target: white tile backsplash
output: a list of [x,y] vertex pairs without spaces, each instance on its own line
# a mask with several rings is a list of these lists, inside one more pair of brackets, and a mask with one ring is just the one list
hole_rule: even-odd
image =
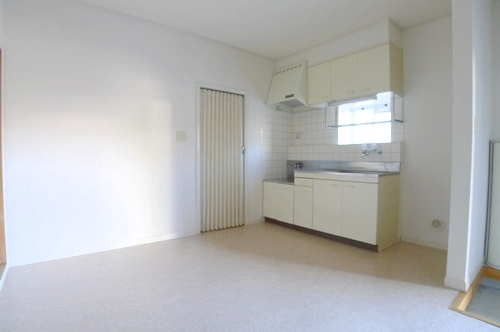
[[[325,126],[324,109],[318,109],[305,112],[293,114],[293,145],[320,145],[337,144],[337,130]],[[300,133],[300,136],[295,134]]]
[[293,160],[323,160],[346,161],[358,161],[381,162],[401,162],[401,143],[381,143],[377,145],[378,149],[382,151],[382,154],[371,152],[369,156],[361,156],[362,145],[349,145],[345,146],[331,145],[293,145],[288,148],[288,159]]
[[[404,136],[404,123],[394,122],[392,126],[392,143],[388,143],[378,144],[378,148],[382,150],[382,154],[371,153],[370,155],[365,157],[361,155],[361,144],[355,145],[337,146],[338,138],[337,129],[325,127],[324,109],[319,109],[300,113],[295,113],[292,115],[293,123],[292,143],[288,150],[288,159],[301,160],[324,160],[347,161],[370,161],[401,162],[402,143]],[[304,151],[297,148],[302,146],[315,148],[316,147],[334,147],[316,151]]]
[[298,113],[291,113],[280,111],[264,106],[261,111],[261,144],[262,150],[261,164],[264,178],[286,178],[286,160],[319,160],[342,161],[387,162],[402,162],[404,130],[404,123],[394,122],[392,126],[392,143],[378,143],[377,148],[383,152],[380,154],[371,152],[369,156],[361,156],[362,144],[337,146],[337,129],[325,127],[324,109],[320,109]]

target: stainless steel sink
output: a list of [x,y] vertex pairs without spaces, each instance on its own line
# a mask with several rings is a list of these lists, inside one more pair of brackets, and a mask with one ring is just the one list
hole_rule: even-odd
[[325,170],[320,170],[323,171],[333,172],[348,173],[366,173],[371,171],[354,170],[346,170],[330,169],[323,169]]

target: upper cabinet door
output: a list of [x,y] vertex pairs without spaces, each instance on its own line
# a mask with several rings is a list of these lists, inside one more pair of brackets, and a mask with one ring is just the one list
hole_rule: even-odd
[[328,102],[331,100],[330,95],[330,62],[325,63],[309,67],[308,70],[308,104],[315,104]]
[[342,100],[351,98],[357,95],[358,77],[357,73],[358,65],[358,54],[354,54],[330,61],[331,73],[331,91],[330,96],[331,100]]
[[388,91],[390,90],[390,61],[389,44],[369,49],[358,53],[358,87],[359,95],[365,95]]
[[359,98],[378,93],[391,91],[403,96],[403,52],[398,47],[388,43],[380,46],[376,47],[334,60],[330,61],[331,75],[331,84],[330,99],[337,101]]

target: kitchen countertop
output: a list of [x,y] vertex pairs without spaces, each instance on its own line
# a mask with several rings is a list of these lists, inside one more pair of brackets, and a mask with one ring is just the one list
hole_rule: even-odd
[[300,178],[326,179],[333,180],[339,180],[359,182],[366,182],[377,183],[379,178],[384,176],[399,175],[399,172],[385,172],[381,171],[359,170],[319,170],[295,170],[294,173],[294,178],[267,179],[263,181],[274,183],[290,185],[294,185],[294,181],[295,177]]
[[361,170],[357,171],[353,170],[345,171],[347,170],[295,170],[294,174],[314,174],[312,173],[319,174],[339,174],[353,176],[364,176],[375,177],[393,175],[397,175],[400,173],[395,172],[391,172],[371,171]]
[[268,179],[264,180],[264,182],[268,182],[277,183],[281,184],[294,185],[294,179],[290,179],[283,178],[285,179]]
[[379,178],[384,176],[399,175],[399,173],[395,172],[383,172],[379,171],[359,170],[343,170],[295,170],[294,177],[299,178],[304,178],[321,179],[330,180],[349,181],[356,182],[377,183],[379,182]]

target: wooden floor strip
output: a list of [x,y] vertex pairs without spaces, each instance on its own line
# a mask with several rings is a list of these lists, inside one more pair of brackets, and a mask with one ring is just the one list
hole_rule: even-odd
[[477,290],[483,278],[485,277],[497,280],[500,280],[500,271],[486,266],[484,266],[478,274],[469,288],[467,292],[460,292],[455,299],[450,307],[450,309],[473,318],[480,320],[495,326],[500,327],[500,322],[494,321],[490,319],[477,314],[466,311],[466,309]]

